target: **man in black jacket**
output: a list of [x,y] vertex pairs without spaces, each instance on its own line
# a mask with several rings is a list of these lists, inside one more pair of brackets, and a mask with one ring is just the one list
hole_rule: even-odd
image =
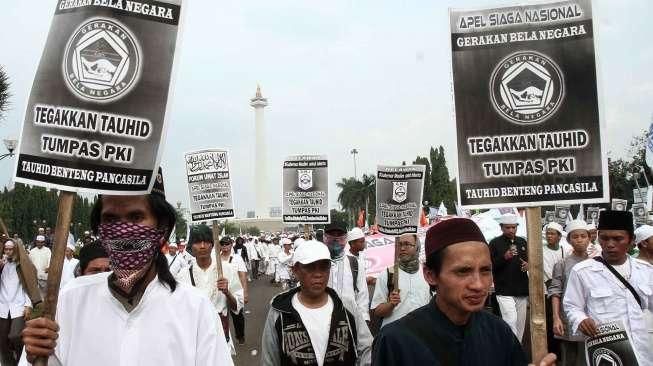
[[327,287],[331,266],[330,253],[324,244],[313,240],[302,243],[293,254],[293,271],[301,286],[280,294],[273,298],[262,337],[262,350],[261,365],[268,366],[293,365],[354,366],[363,366],[370,365],[370,356],[372,337],[365,321],[353,301],[340,298],[334,290]]
[[527,244],[526,239],[516,236],[518,223],[517,216],[513,214],[504,214],[499,219],[502,235],[490,241],[489,246],[492,260],[495,291],[503,320],[509,325],[518,340],[522,341],[526,319],[528,300],[528,281]]
[[[453,218],[436,224],[427,231],[425,243],[426,262],[422,269],[427,283],[436,288],[437,294],[430,303],[383,327],[375,342],[373,352],[373,362],[375,366],[409,366],[418,365],[441,366],[524,366],[528,363],[521,346],[509,327],[497,317],[482,310],[492,282],[492,264],[489,251],[483,235],[478,227],[473,221],[463,218]],[[555,355],[549,354],[537,364],[543,366],[554,365]]]

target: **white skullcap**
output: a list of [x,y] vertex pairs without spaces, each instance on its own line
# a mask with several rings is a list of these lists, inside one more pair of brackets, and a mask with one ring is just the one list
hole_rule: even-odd
[[67,248],[71,249],[73,252],[75,249],[75,247],[73,243],[67,243]]
[[291,245],[292,243],[292,241],[290,239],[286,238],[282,238],[281,240],[281,244],[284,245]]
[[518,224],[518,220],[517,216],[511,213],[507,213],[502,215],[496,220],[500,223],[498,224],[509,225],[514,225]]
[[4,248],[14,248],[15,246],[14,242],[11,240],[7,240],[4,244]]
[[653,236],[653,226],[647,225],[642,225],[634,231],[635,237],[635,244],[638,244],[643,241]]
[[589,231],[587,223],[583,220],[571,220],[567,225],[565,229],[568,234],[575,230],[582,230]]
[[360,228],[356,227],[347,233],[347,241],[349,242],[362,238],[366,237],[365,236],[363,232]]
[[177,244],[173,242],[171,243],[169,243],[168,247],[171,248],[178,248]]
[[562,226],[559,223],[555,222],[550,222],[550,223],[546,225],[545,229],[547,230],[550,229],[558,231],[561,235],[564,235],[563,232],[564,231]]
[[37,241],[45,241],[45,236],[41,235],[37,235],[36,240]]
[[592,230],[596,230],[597,228],[595,224],[593,223],[591,223],[587,225],[587,229],[588,231]]

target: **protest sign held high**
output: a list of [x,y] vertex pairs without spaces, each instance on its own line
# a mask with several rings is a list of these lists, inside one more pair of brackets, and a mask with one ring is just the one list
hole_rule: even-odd
[[608,200],[606,156],[601,141],[593,35],[592,10],[589,0],[578,0],[490,9],[450,11],[453,77],[458,146],[458,192],[461,205],[469,208],[496,207],[510,203],[526,206],[589,202],[604,202]]
[[47,40],[27,104],[15,173],[15,181],[71,191],[89,191],[97,193],[128,194],[142,194],[150,191],[160,160],[159,145],[165,134],[166,109],[168,100],[181,10],[181,5],[149,0],[120,2],[62,1],[58,3]]
[[422,200],[424,180],[425,166],[421,165],[411,166],[379,166],[377,170],[376,192],[377,216],[379,232],[385,234],[398,236],[407,233],[416,233],[419,226],[420,211],[422,210]]
[[628,200],[615,198],[611,200],[611,208],[612,210],[621,211],[626,211],[628,202]]
[[288,157],[284,162],[282,176],[283,196],[282,215],[284,223],[324,224],[330,222],[330,216],[328,204],[328,164],[327,157],[323,155],[300,155]]
[[189,192],[191,220],[195,222],[206,221],[216,219],[234,217],[233,195],[230,177],[230,167],[228,154],[227,150],[213,149],[208,149],[185,154],[186,172]]

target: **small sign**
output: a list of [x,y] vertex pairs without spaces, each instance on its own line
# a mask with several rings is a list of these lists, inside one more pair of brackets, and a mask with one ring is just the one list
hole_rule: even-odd
[[379,231],[384,234],[397,236],[406,233],[416,233],[419,226],[420,215],[423,191],[425,169],[425,165],[414,165],[410,166],[379,166],[377,170],[376,193],[377,203],[377,220]]

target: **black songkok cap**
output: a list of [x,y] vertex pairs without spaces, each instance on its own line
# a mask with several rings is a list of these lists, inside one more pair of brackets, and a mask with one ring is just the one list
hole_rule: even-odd
[[158,172],[155,178],[154,184],[151,191],[152,194],[157,194],[161,196],[161,197],[165,199],[165,194],[163,178],[162,169],[163,168],[159,167]]
[[631,212],[627,211],[606,210],[600,212],[599,219],[598,230],[624,230],[628,232],[633,239],[634,235],[633,216]]
[[471,219],[463,218],[452,218],[440,222],[431,227],[426,233],[425,246],[425,255],[426,257],[450,245],[471,241],[476,241],[486,243],[484,236],[478,226]]

